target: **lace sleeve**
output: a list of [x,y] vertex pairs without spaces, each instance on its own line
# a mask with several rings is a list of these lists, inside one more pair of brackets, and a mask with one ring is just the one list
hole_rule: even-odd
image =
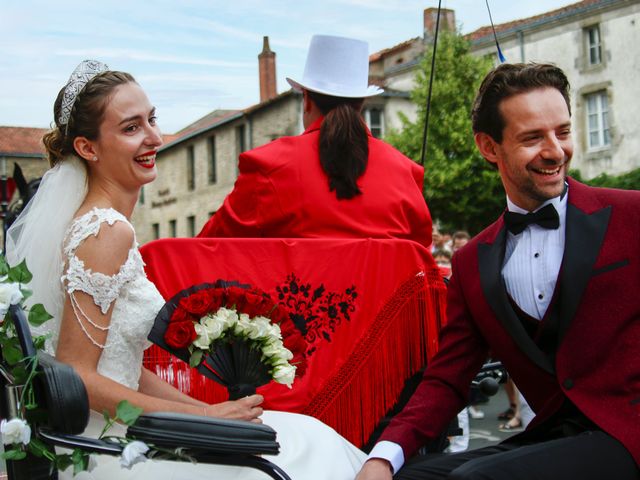
[[112,209],[105,210],[94,209],[75,220],[69,230],[65,244],[64,253],[67,259],[66,270],[62,278],[64,289],[69,295],[73,311],[83,330],[92,343],[101,348],[105,348],[94,339],[85,326],[86,321],[96,329],[106,331],[109,327],[103,327],[95,323],[81,308],[75,297],[74,292],[81,291],[89,295],[105,315],[113,303],[121,294],[126,285],[143,272],[143,264],[134,238],[126,260],[120,267],[117,273],[110,275],[99,272],[95,272],[85,266],[84,261],[76,256],[76,251],[83,241],[90,236],[97,236],[103,223],[112,225],[117,221],[121,221],[133,228],[124,216]]
[[134,257],[135,250],[129,250],[128,258],[122,266],[119,272],[113,275],[107,275],[100,272],[93,272],[89,269],[85,268],[84,262],[74,255],[69,259],[68,267],[63,278],[66,292],[71,295],[75,291],[79,290],[89,295],[93,298],[95,304],[100,308],[102,313],[106,314],[110,306],[118,297],[123,286],[135,277],[136,270],[128,266],[136,263]]

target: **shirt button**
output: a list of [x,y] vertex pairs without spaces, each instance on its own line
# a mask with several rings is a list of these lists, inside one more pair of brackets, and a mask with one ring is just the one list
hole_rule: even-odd
[[534,255],[535,258],[538,258],[540,255],[540,253],[536,252]]
[[570,378],[568,378],[563,381],[563,386],[568,390],[572,389],[574,386],[574,381]]
[[544,297],[544,295],[542,294],[538,294],[538,299],[542,300]]

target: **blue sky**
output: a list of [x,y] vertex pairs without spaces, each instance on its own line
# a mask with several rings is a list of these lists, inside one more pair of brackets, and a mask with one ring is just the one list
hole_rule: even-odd
[[[145,89],[158,111],[161,128],[170,134],[217,108],[245,108],[259,101],[257,56],[262,47],[262,36],[269,35],[272,50],[276,52],[278,93],[288,88],[284,77],[301,78],[308,42],[314,33],[334,34],[359,38],[369,42],[371,53],[422,34],[422,12],[424,8],[437,6],[437,0],[204,0],[137,0],[80,1],[2,0],[0,11],[0,126],[48,127],[52,119],[52,106],[57,93],[77,64],[85,58],[95,58],[108,64],[111,68],[131,72]],[[545,12],[573,2],[569,0],[538,0],[534,2],[519,2],[511,0],[489,0],[495,24]],[[443,7],[454,9],[464,34],[490,22],[484,0],[442,0]]]

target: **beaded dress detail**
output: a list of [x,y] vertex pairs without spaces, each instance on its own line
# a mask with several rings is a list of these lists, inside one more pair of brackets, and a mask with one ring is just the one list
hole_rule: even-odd
[[[128,225],[133,231],[133,227],[125,216],[113,209],[93,209],[74,220],[67,231],[63,251],[66,262],[66,269],[61,280],[65,291],[69,294],[76,318],[90,341],[103,349],[98,366],[98,373],[137,391],[141,371],[143,351],[150,345],[147,338],[157,312],[162,308],[164,301],[156,288],[147,278],[144,271],[144,266],[135,237],[126,260],[115,275],[108,275],[86,268],[83,261],[76,256],[76,251],[85,239],[92,235],[97,236],[104,222],[111,226],[116,222],[122,222]],[[105,344],[101,345],[95,341],[87,330],[87,324],[96,325],[84,313],[74,298],[74,291],[81,291],[91,296],[104,315],[113,304],[110,326],[106,327],[96,327],[109,332]]]

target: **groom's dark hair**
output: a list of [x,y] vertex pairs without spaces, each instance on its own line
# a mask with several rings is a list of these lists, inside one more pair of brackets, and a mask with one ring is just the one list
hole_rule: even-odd
[[517,63],[515,64],[503,64],[497,67],[488,74],[481,84],[471,112],[472,126],[474,133],[485,133],[492,137],[496,142],[501,143],[505,125],[505,121],[499,109],[500,103],[505,99],[518,94],[525,93],[538,88],[555,88],[562,94],[570,115],[571,111],[569,92],[569,82],[563,71],[555,65],[534,63]]

